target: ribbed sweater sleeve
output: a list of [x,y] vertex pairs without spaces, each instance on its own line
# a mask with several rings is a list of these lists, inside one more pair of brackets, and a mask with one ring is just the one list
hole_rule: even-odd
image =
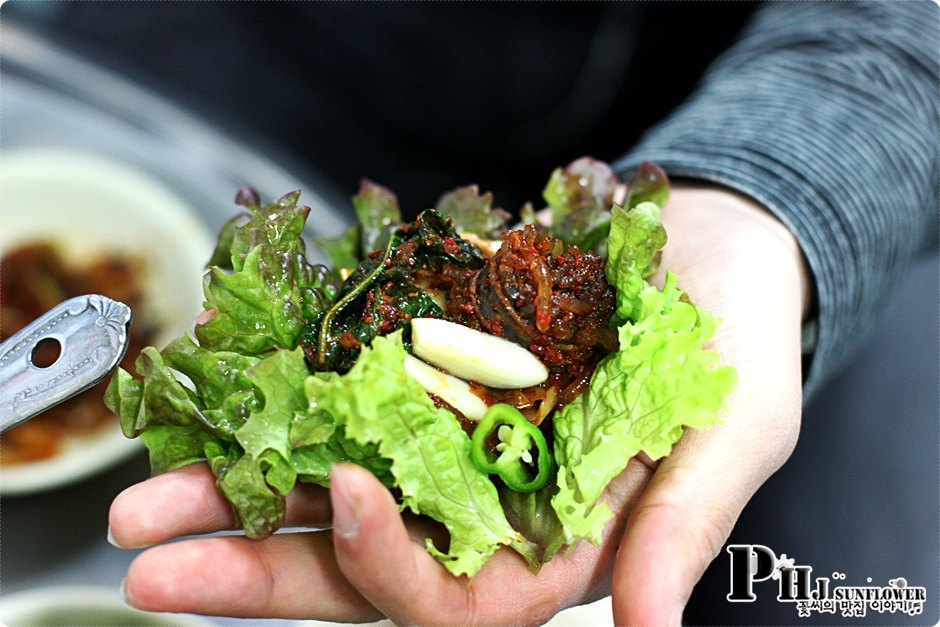
[[760,7],[737,43],[714,63],[693,95],[615,165],[626,172],[645,160],[656,162],[674,176],[699,178],[741,191],[760,202],[786,224],[797,237],[815,279],[818,327],[815,348],[803,389],[807,398],[832,372],[845,363],[873,325],[886,298],[915,254],[935,241],[938,210],[938,87],[940,83],[940,9],[932,2],[773,2]]

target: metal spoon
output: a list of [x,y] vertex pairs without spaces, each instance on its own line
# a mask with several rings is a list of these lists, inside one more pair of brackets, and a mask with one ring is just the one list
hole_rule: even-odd
[[[132,312],[127,305],[100,295],[85,295],[70,299],[58,305],[0,344],[0,434],[98,383],[120,362],[126,352]],[[59,343],[59,354],[54,363],[45,367],[34,362],[37,347],[48,342]]]

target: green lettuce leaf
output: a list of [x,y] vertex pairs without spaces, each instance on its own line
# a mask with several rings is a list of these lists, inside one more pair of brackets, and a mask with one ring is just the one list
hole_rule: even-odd
[[559,168],[555,170],[543,192],[543,197],[550,209],[552,216],[551,235],[584,250],[595,250],[607,235],[610,217],[609,210],[612,205],[617,179],[609,164],[585,156],[573,162],[563,169]]
[[181,384],[155,348],[146,347],[136,361],[136,371],[144,377],[143,381],[136,380],[127,372],[119,368],[110,382],[105,394],[105,403],[120,419],[123,433],[129,437],[139,436],[149,451],[151,466],[154,473],[164,472],[202,461],[204,444],[218,438],[213,426],[205,416],[197,394]]
[[355,463],[368,469],[387,487],[392,487],[396,484],[390,472],[391,460],[382,457],[376,444],[372,443],[361,445],[345,435],[345,424],[338,423],[329,412],[320,411],[317,399],[318,380],[331,381],[340,376],[334,372],[324,372],[308,377],[304,388],[308,402],[308,411],[294,416],[290,431],[290,442],[293,449],[291,462],[301,481],[318,484],[325,487],[330,487],[330,472],[333,465],[342,462]]
[[339,424],[327,439],[299,446],[292,451],[291,463],[301,481],[313,483],[326,487],[330,487],[330,471],[334,464],[344,462],[354,463],[367,469],[389,488],[395,487],[395,480],[390,471],[392,460],[383,457],[377,444],[371,443],[363,445],[346,436],[345,426]]
[[296,204],[300,193],[295,191],[262,208],[248,207],[254,210],[246,224],[231,228],[230,258],[232,273],[218,267],[210,268],[204,279],[205,309],[217,312],[209,321],[196,327],[195,333],[201,347],[214,351],[229,351],[249,355],[259,355],[275,348],[294,348],[299,341],[300,333],[311,317],[318,315],[331,303],[336,290],[331,274],[324,267],[311,265],[306,261],[301,234],[310,209]]
[[181,384],[172,371],[165,363],[159,351],[152,347],[145,347],[135,362],[136,371],[144,377],[141,400],[141,410],[137,416],[137,421],[131,430],[135,433],[139,433],[148,426],[157,425],[169,425],[186,426],[196,423],[208,424],[203,415],[195,394]]
[[451,218],[457,231],[473,233],[483,238],[492,239],[499,238],[503,230],[511,218],[511,214],[503,209],[493,207],[493,196],[490,192],[480,195],[478,185],[471,185],[455,189],[441,196],[437,202],[435,207],[438,212]]
[[372,252],[385,249],[393,231],[401,222],[401,213],[396,195],[390,189],[366,179],[361,179],[359,192],[353,198],[353,203],[359,220],[360,238],[360,258],[365,259]]
[[535,492],[519,492],[503,487],[500,491],[500,499],[508,520],[514,529],[520,532],[530,543],[536,559],[529,564],[536,569],[551,560],[566,543],[566,538],[563,525],[552,506],[552,500],[558,490],[554,480],[550,478],[550,484]]
[[650,202],[662,208],[666,205],[669,195],[669,182],[666,173],[658,166],[650,162],[643,162],[633,174],[627,188],[627,195],[624,204],[624,208],[631,209],[641,203]]
[[330,258],[335,273],[342,269],[354,269],[373,252],[377,250],[384,250],[394,229],[402,222],[397,196],[390,189],[366,179],[361,179],[359,192],[353,197],[353,204],[359,220],[350,226],[339,235],[333,238],[319,237],[314,238],[314,242],[324,250]]
[[243,226],[251,219],[251,214],[247,213],[240,213],[230,218],[221,229],[216,246],[207,264],[207,267],[215,266],[225,270],[233,270],[231,252],[234,241],[236,228]]
[[298,475],[290,460],[284,459],[279,453],[270,450],[257,459],[262,469],[266,482],[277,494],[286,496],[293,488],[298,478]]
[[190,337],[182,336],[169,344],[160,352],[167,366],[187,376],[193,384],[201,412],[216,434],[233,440],[235,431],[243,425],[251,412],[260,407],[261,402],[254,385],[244,372],[259,362],[259,358],[232,352],[213,352],[200,347]]
[[[248,221],[241,225],[233,227],[230,255],[232,268],[237,271],[243,268],[247,254],[256,247],[266,244],[279,251],[295,251],[303,252],[302,231],[310,211],[309,207],[297,204],[300,195],[300,191],[294,191],[263,207],[249,206],[251,213]],[[220,239],[224,240],[226,235],[224,228]]]
[[302,351],[298,349],[293,351],[278,350],[247,368],[243,374],[260,393],[262,404],[253,410],[244,425],[237,430],[235,435],[243,453],[234,463],[220,466],[216,463],[209,462],[216,474],[220,488],[233,505],[247,535],[251,537],[264,537],[278,528],[283,520],[283,499],[293,487],[298,475],[291,464],[291,449],[289,439],[290,424],[295,415],[306,410],[307,403],[303,385],[307,372]]
[[351,269],[357,267],[362,259],[360,255],[361,243],[360,228],[357,223],[346,228],[340,235],[333,238],[319,237],[314,238],[314,242],[324,250],[330,258],[335,272],[341,269]]
[[714,333],[715,322],[709,313],[689,303],[675,286],[675,276],[669,274],[663,292],[647,284],[638,295],[637,321],[625,323],[619,330],[620,350],[605,357],[594,372],[589,390],[554,416],[555,458],[558,465],[558,492],[551,502],[563,524],[567,545],[583,539],[599,543],[604,525],[612,516],[608,507],[599,500],[606,485],[625,468],[629,459],[641,451],[656,459],[668,454],[684,427],[703,428],[719,422],[718,414],[736,384],[736,371],[730,367],[717,365],[719,354],[702,348]]
[[527,225],[537,225],[537,216],[534,207],[531,202],[526,202],[520,210],[520,224],[524,226]]
[[218,442],[208,442],[205,447],[205,455],[212,471],[217,478],[217,486],[231,505],[238,524],[245,532],[247,537],[259,539],[268,536],[282,526],[286,509],[286,493],[272,488],[265,476],[262,463],[250,455],[241,455],[241,448],[226,445]]
[[122,431],[126,438],[137,437],[146,424],[145,412],[142,407],[144,384],[122,368],[117,367],[105,391],[104,400],[106,406],[119,418]]
[[307,409],[307,399],[304,389],[304,381],[309,375],[302,350],[277,350],[248,369],[244,374],[260,392],[263,399],[263,407],[253,412],[244,425],[234,434],[245,453],[260,459],[269,451],[277,452],[286,463],[291,459],[290,427],[295,415],[304,413]]
[[347,374],[339,377],[313,377],[307,380],[309,399],[316,402],[314,417],[320,412],[328,413],[335,425],[344,424],[345,435],[362,446],[376,444],[382,457],[391,460],[391,471],[405,507],[443,523],[450,533],[450,544],[446,553],[428,543],[428,550],[456,575],[474,575],[501,545],[510,545],[531,560],[536,559],[530,546],[508,523],[500,505],[496,488],[487,476],[475,467],[470,458],[470,440],[453,415],[435,405],[424,391],[405,371],[401,332],[393,334],[376,338],[370,348],[364,348],[357,362]]
[[643,202],[629,210],[619,206],[613,207],[611,214],[611,228],[607,243],[608,257],[605,269],[608,282],[616,288],[617,311],[615,317],[617,323],[636,319],[637,296],[646,284],[643,278],[649,274],[649,267],[655,256],[666,243],[666,233],[661,223],[661,208],[652,202]]
[[254,249],[246,258],[242,270],[230,275],[217,268],[210,269],[204,281],[207,310],[214,309],[217,313],[210,321],[197,327],[195,333],[201,346],[218,351],[230,351],[255,356],[277,347],[293,347],[304,325],[299,306],[300,293],[291,276],[292,270],[282,264],[288,259],[262,246]]
[[604,489],[626,466],[630,458],[642,451],[654,459],[667,455],[685,427],[702,428],[719,422],[719,413],[736,384],[736,370],[717,364],[718,354],[703,347],[714,336],[715,321],[707,311],[697,308],[676,286],[676,277],[668,272],[663,291],[649,285],[644,278],[652,273],[667,236],[659,218],[669,193],[665,175],[658,168],[647,163],[634,178],[625,207],[612,207],[606,270],[608,282],[616,288],[617,309],[612,323],[619,325],[619,350],[603,358],[596,368],[588,390],[553,417],[558,490],[551,503],[563,527],[566,545],[584,539],[599,543],[603,528],[613,514],[600,500]]
[[207,444],[220,442],[213,435],[198,424],[189,425],[154,425],[146,428],[139,437],[148,450],[152,474],[158,474],[167,472],[199,462],[205,461],[204,448]]

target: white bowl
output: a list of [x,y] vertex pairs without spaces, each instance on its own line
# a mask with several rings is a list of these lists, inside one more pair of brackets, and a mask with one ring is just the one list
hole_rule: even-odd
[[[198,214],[162,184],[145,173],[114,160],[78,149],[5,149],[0,156],[0,255],[31,241],[48,241],[57,245],[67,263],[82,263],[102,253],[122,253],[143,262],[141,281],[148,316],[159,328],[153,343],[160,347],[189,328],[202,303],[201,277],[214,244]],[[0,494],[7,496],[54,488],[89,476],[131,456],[141,445],[122,436],[117,421],[92,435],[71,438],[53,459],[3,466],[0,475]]]
[[109,588],[96,586],[52,586],[23,591],[0,599],[0,623],[6,627],[65,626],[98,626],[119,625],[123,627],[140,626],[167,627],[207,627],[213,625],[207,619],[190,615],[141,612],[126,605],[117,592]]

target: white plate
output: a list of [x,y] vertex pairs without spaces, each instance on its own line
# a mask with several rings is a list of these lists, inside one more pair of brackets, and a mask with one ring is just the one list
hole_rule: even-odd
[[[187,331],[202,302],[201,277],[213,247],[213,239],[195,212],[166,187],[140,170],[96,154],[72,149],[5,149],[0,156],[0,255],[31,241],[49,241],[57,245],[67,262],[80,264],[102,253],[121,253],[143,261],[141,279],[148,316],[159,328],[154,343],[159,347]],[[126,458],[139,449],[139,444],[123,437],[116,422],[93,435],[69,440],[59,455],[48,460],[4,466],[0,475],[0,494],[7,496],[53,488],[87,477]]]

